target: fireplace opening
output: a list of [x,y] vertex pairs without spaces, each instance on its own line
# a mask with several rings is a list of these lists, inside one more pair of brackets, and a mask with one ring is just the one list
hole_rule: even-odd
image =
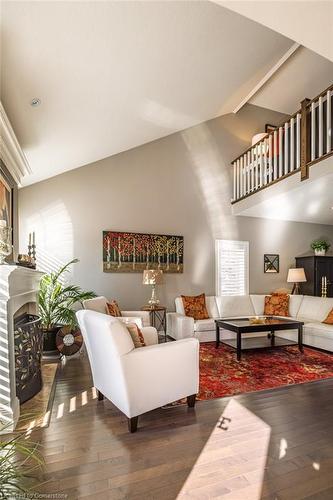
[[41,390],[43,384],[42,379],[41,367],[43,346],[43,334],[41,328],[41,322],[39,316],[26,311],[32,310],[29,304],[23,308],[14,316],[14,335],[15,357],[16,394],[21,404],[30,399]]

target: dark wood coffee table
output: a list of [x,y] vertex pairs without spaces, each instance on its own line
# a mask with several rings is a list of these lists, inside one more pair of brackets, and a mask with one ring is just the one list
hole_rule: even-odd
[[[303,352],[303,327],[304,323],[299,321],[280,317],[268,316],[263,318],[263,323],[257,324],[253,324],[250,317],[230,318],[223,318],[215,320],[216,328],[216,348],[218,348],[220,343],[228,345],[237,350],[237,360],[241,360],[241,353],[243,350],[269,348],[298,345],[300,351]],[[292,341],[275,335],[275,331],[287,330],[298,329],[298,341]],[[220,328],[222,328],[236,333],[236,339],[220,339]],[[269,332],[268,336],[263,336],[251,338],[242,338],[242,334],[247,333],[259,333],[262,332]]]

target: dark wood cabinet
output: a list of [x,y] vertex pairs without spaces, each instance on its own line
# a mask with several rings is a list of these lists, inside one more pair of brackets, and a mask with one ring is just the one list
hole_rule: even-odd
[[310,256],[296,257],[296,268],[304,268],[307,281],[308,282],[300,284],[301,293],[305,295],[321,296],[322,292],[322,277],[327,277],[327,297],[333,297],[333,256],[318,256],[312,255]]

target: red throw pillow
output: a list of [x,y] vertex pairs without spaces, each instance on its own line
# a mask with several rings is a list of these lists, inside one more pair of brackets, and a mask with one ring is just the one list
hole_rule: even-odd
[[282,316],[289,317],[289,298],[290,298],[288,294],[274,294],[265,297],[265,303],[264,314],[270,316]]
[[328,325],[333,325],[333,308],[329,313],[325,320],[321,323],[330,324]]
[[143,334],[139,327],[134,323],[129,323],[125,325],[130,334],[134,344],[135,348],[143,347],[147,346],[146,345]]
[[205,298],[205,294],[203,293],[197,296],[187,296],[181,295],[184,307],[185,315],[194,318],[194,320],[198,320],[209,319],[209,315],[206,306]]
[[122,315],[121,311],[116,300],[112,300],[111,302],[107,302],[106,307],[106,313],[109,315],[116,317],[121,317]]

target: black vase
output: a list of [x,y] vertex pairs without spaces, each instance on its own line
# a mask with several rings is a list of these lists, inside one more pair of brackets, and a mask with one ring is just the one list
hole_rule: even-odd
[[44,329],[43,332],[43,352],[44,356],[58,356],[59,354],[56,343],[56,336],[58,332],[61,328],[62,326],[58,325],[50,329]]

